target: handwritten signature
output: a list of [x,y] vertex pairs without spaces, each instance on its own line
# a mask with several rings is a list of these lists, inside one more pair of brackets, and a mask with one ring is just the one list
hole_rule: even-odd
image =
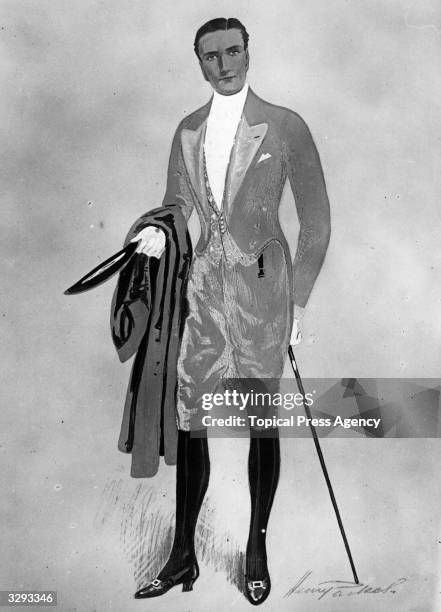
[[407,578],[400,578],[386,586],[375,586],[363,583],[358,584],[351,581],[329,580],[320,582],[313,586],[308,586],[307,582],[313,572],[308,570],[299,580],[283,597],[286,598],[296,594],[307,594],[317,596],[317,600],[321,600],[328,596],[336,598],[338,597],[353,596],[371,594],[383,595],[388,593],[395,594],[398,587],[407,582]]

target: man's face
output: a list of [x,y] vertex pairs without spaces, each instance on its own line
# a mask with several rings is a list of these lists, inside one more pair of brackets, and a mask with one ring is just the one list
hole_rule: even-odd
[[199,49],[200,65],[205,79],[209,81],[214,90],[222,95],[231,95],[240,91],[244,85],[249,62],[248,50],[245,50],[243,38],[240,30],[234,28],[229,30],[220,30],[210,33],[205,34],[199,41]]

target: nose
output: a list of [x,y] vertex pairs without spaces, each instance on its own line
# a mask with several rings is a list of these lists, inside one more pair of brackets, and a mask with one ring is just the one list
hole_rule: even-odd
[[228,60],[228,56],[220,54],[218,57],[218,65],[219,71],[222,75],[223,74],[228,72],[230,68]]

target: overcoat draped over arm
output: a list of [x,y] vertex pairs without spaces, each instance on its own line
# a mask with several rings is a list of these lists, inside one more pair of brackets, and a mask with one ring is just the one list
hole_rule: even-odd
[[152,210],[141,217],[132,227],[126,239],[125,245],[145,226],[153,225],[163,230],[166,236],[166,249],[160,259],[149,258],[142,254],[136,255],[120,274],[111,307],[111,325],[112,337],[120,359],[124,362],[136,353],[128,386],[118,447],[122,452],[132,452],[131,477],[150,477],[156,474],[159,463],[159,456],[163,454],[166,464],[176,464],[177,439],[176,404],[175,397],[177,380],[176,367],[180,342],[187,310],[185,293],[189,266],[191,259],[191,243],[185,219],[178,207],[164,207]]

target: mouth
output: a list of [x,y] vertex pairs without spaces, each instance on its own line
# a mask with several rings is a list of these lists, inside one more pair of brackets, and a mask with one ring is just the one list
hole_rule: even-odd
[[232,76],[223,77],[219,78],[219,81],[224,82],[229,82],[235,78],[235,75],[230,75]]

